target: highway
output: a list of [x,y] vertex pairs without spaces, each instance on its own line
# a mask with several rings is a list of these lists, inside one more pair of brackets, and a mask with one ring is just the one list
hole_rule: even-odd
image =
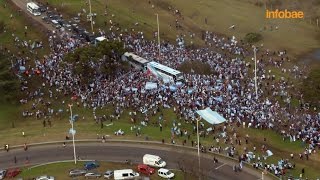
[[[167,168],[174,169],[180,169],[182,168],[189,172],[196,174],[198,170],[198,160],[196,154],[192,153],[188,150],[183,150],[172,147],[165,147],[152,145],[148,146],[140,144],[122,143],[110,143],[80,143],[76,144],[76,148],[77,156],[83,159],[103,161],[124,162],[126,160],[130,160],[134,163],[142,163],[142,156],[147,153],[158,155],[164,159],[168,164]],[[69,160],[73,160],[73,147],[69,144],[65,148],[60,144],[55,144],[53,145],[34,146],[25,151],[22,149],[13,149],[8,152],[2,150],[0,153],[0,169],[5,169],[9,167],[24,166],[27,157],[29,160],[29,165],[33,165],[55,161]],[[255,180],[259,179],[256,172],[254,175],[245,171],[239,172],[235,172],[231,169],[233,164],[226,162],[213,163],[212,159],[202,158],[201,161],[201,172],[208,177],[204,179],[217,180],[235,180],[240,179],[251,180]],[[17,164],[14,163],[14,159],[15,155],[17,159]]]

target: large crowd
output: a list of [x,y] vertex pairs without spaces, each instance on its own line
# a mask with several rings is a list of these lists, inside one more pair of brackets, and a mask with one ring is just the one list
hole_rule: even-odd
[[[140,122],[144,125],[148,125],[150,118],[160,112],[162,108],[173,108],[179,120],[193,125],[197,117],[196,111],[208,107],[219,113],[228,120],[224,127],[215,130],[213,126],[211,130],[220,135],[214,137],[217,143],[208,150],[218,152],[226,152],[230,157],[235,155],[235,145],[241,144],[241,140],[236,133],[229,135],[226,130],[234,131],[234,125],[246,128],[273,129],[282,135],[284,141],[294,141],[301,140],[306,150],[299,155],[300,159],[307,158],[318,150],[320,139],[319,128],[320,124],[320,112],[315,109],[310,110],[303,100],[303,96],[288,77],[303,80],[305,72],[305,67],[294,66],[290,68],[283,68],[284,61],[290,61],[286,51],[272,52],[262,47],[258,47],[258,65],[257,69],[258,93],[255,93],[255,84],[252,78],[254,61],[246,62],[241,56],[252,56],[252,49],[237,41],[235,37],[229,38],[222,37],[210,32],[205,32],[204,37],[207,46],[200,48],[186,48],[183,44],[183,37],[177,37],[177,44],[163,41],[161,45],[161,55],[158,54],[158,45],[156,40],[148,40],[144,38],[143,32],[118,32],[118,27],[112,24],[110,33],[106,33],[100,30],[99,34],[106,36],[108,41],[122,41],[129,50],[146,59],[156,59],[161,63],[173,68],[177,68],[186,61],[200,61],[209,65],[214,73],[207,75],[191,73],[184,74],[184,83],[176,84],[177,90],[171,91],[168,84],[141,71],[133,69],[125,73],[118,74],[116,79],[103,79],[103,76],[96,75],[89,84],[81,84],[80,76],[73,73],[73,65],[64,61],[64,55],[80,47],[86,46],[89,44],[69,33],[53,32],[48,33],[48,40],[51,53],[41,58],[30,59],[24,56],[17,56],[13,67],[26,67],[20,75],[21,83],[21,90],[25,96],[19,101],[23,104],[30,103],[30,107],[21,112],[24,117],[33,117],[39,119],[49,120],[53,116],[57,116],[65,110],[66,104],[65,98],[72,99],[77,106],[92,109],[93,118],[97,123],[108,120],[115,120],[121,118],[125,109],[130,109],[130,116],[133,123]],[[265,157],[255,157],[256,147],[253,148],[250,157],[248,148],[239,158],[240,162],[245,161],[253,163],[254,167],[264,168],[277,175],[284,174],[286,169],[295,167],[285,159],[280,160],[278,164],[267,164],[262,161]],[[191,133],[179,128],[179,123],[174,121],[172,127],[172,134],[176,135],[187,136]],[[96,108],[101,109],[111,104],[114,109],[114,114],[96,115]],[[151,90],[145,90],[145,84],[150,81],[157,83],[159,88]],[[271,70],[267,70],[266,65],[281,69],[282,77],[277,76]],[[21,41],[13,35],[14,41],[22,46],[30,46],[31,42]],[[29,88],[30,83],[40,77],[41,81],[37,87]],[[156,124],[162,129],[163,120],[163,113]],[[299,101],[299,106],[291,106],[293,97]],[[41,48],[43,43],[39,42],[32,46],[32,51],[35,47]],[[201,123],[201,131],[204,135],[209,134]],[[137,112],[142,113],[145,119],[137,119]],[[222,148],[219,144],[223,144],[228,148]],[[91,66],[100,66],[93,62]],[[56,105],[57,109],[52,106],[53,101]],[[249,138],[244,137],[247,144]],[[261,148],[267,151],[267,146]],[[170,141],[174,142],[174,135]]]

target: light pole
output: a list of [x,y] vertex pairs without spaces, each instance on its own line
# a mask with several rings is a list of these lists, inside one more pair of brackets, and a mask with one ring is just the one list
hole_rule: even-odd
[[159,25],[159,19],[158,14],[156,14],[157,18],[157,24],[158,34],[157,32],[158,36],[158,44],[159,54],[159,58],[161,56],[160,45],[160,38]]
[[89,7],[90,15],[91,29],[93,34],[94,34],[93,27],[92,14],[91,8],[92,10],[91,5],[91,0],[89,0]]
[[74,139],[75,131],[73,125],[74,122],[72,114],[72,106],[73,106],[72,104],[68,104],[70,111],[70,121],[69,119],[71,126],[71,130],[70,130],[72,135],[73,147],[74,157],[74,161],[76,165],[77,160],[76,158],[75,143]]
[[198,148],[197,146],[198,160],[198,167],[199,179],[201,179],[200,176],[200,149],[199,134],[199,124],[198,126],[200,119],[201,118],[195,120],[197,120],[197,125],[196,123],[197,127],[197,144]]
[[257,50],[255,46],[253,46],[254,50],[254,54],[255,66],[255,79],[254,77],[255,81],[255,89],[256,99],[258,99],[258,95],[257,82],[257,65],[256,52]]

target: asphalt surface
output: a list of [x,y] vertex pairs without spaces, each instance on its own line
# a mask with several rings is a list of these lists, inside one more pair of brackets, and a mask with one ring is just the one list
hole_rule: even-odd
[[[82,159],[103,161],[124,162],[127,160],[131,160],[134,164],[142,163],[142,159],[143,155],[148,153],[158,155],[164,159],[167,163],[167,168],[172,169],[183,169],[196,175],[198,171],[198,160],[196,155],[186,150],[179,150],[168,147],[159,147],[136,144],[112,143],[78,143],[76,146],[77,155]],[[56,161],[69,160],[73,160],[73,147],[69,144],[65,148],[60,144],[56,144],[54,145],[49,145],[29,147],[27,151],[20,149],[13,149],[8,152],[4,151],[0,151],[0,169],[5,169],[11,167],[24,166],[28,157],[29,165],[33,165],[38,164]],[[234,172],[232,168],[232,164],[222,163],[224,162],[213,163],[212,159],[202,158],[201,161],[201,172],[207,177],[201,179],[220,180],[236,180],[240,179],[249,180],[256,180],[260,178],[244,171],[240,172]],[[14,163],[14,156],[17,160],[17,163]]]

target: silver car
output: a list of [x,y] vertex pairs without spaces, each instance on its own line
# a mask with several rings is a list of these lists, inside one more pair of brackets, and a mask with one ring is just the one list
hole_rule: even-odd
[[0,170],[0,180],[4,179],[6,174],[6,170]]
[[56,179],[52,176],[45,175],[43,176],[37,177],[36,180],[52,180]]
[[100,178],[102,175],[100,173],[92,172],[88,172],[90,173],[86,173],[85,176],[87,178]]
[[74,170],[70,170],[69,175],[71,177],[82,176],[86,174],[88,172],[86,170],[82,169],[72,169]]
[[109,170],[107,170],[104,174],[104,178],[108,179],[112,179],[111,178],[113,175],[114,174],[113,171]]

